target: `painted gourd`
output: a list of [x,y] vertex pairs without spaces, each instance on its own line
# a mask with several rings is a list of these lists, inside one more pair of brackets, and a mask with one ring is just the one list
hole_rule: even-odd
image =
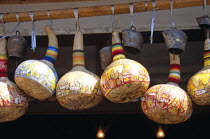
[[96,105],[101,102],[103,96],[101,93],[99,83],[100,79],[98,76],[91,72],[85,69],[84,53],[83,42],[83,36],[82,31],[78,30],[75,34],[73,49],[73,68],[60,79],[57,86],[56,91],[56,96],[59,103],[64,107],[68,109],[75,110],[79,110],[88,109],[95,106]]
[[210,105],[210,40],[208,37],[205,41],[204,54],[204,68],[191,77],[188,82],[187,89],[188,92],[194,103],[198,105]]
[[185,121],[191,116],[192,110],[192,103],[189,97],[185,91],[178,86],[178,84],[180,81],[180,60],[179,55],[176,55],[170,54],[170,72],[167,84],[161,84],[150,87],[142,97],[141,100],[141,106],[143,111],[147,117],[155,122],[162,124],[175,124],[180,123]]
[[148,88],[150,82],[150,78],[148,72],[144,66],[143,66],[139,63],[133,60],[127,59],[126,58],[124,54],[124,51],[120,42],[119,33],[115,31],[112,34],[112,48],[113,62],[106,68],[101,77],[100,85],[103,95],[109,100],[116,103],[126,103],[138,98],[145,93],[145,92]]
[[0,122],[12,121],[15,120],[23,115],[26,111],[28,107],[28,104],[27,99],[21,90],[12,82],[7,78],[7,57],[6,44],[6,40],[5,38],[0,40]]
[[56,36],[53,31],[49,26],[46,26],[45,29],[48,35],[49,42],[48,43],[48,48],[45,56],[43,60],[29,60],[25,61],[18,66],[15,72],[15,81],[19,88],[23,90],[28,95],[37,99],[46,99],[50,97],[55,91],[56,85],[58,78],[57,79],[57,74],[53,66],[54,61],[55,62],[58,51],[58,44]]

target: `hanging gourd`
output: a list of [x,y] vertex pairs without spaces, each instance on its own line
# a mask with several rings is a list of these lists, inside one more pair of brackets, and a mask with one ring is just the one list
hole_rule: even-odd
[[161,84],[150,87],[142,97],[141,100],[141,106],[144,113],[147,117],[155,122],[162,124],[175,124],[180,123],[185,121],[191,116],[192,110],[192,103],[189,97],[185,91],[178,86],[178,85],[180,81],[180,58],[178,54],[182,54],[180,53],[184,52],[187,39],[187,38],[186,34],[182,31],[178,30],[174,27],[173,17],[172,19],[173,0],[170,0],[171,10],[171,17],[172,25],[173,27],[169,30],[164,31],[162,34],[165,42],[168,49],[170,61],[170,70],[169,74],[168,83],[166,84]]
[[189,79],[187,86],[187,90],[192,99],[195,104],[200,105],[210,105],[210,70],[210,42],[209,33],[209,29],[207,29],[207,37],[204,44],[204,52],[203,56],[204,60],[204,68],[199,71]]
[[12,82],[7,78],[7,51],[6,44],[7,42],[5,38],[1,39],[0,40],[0,122],[12,121],[15,120],[23,115],[26,111],[28,107],[28,104],[27,99],[21,90]]
[[138,98],[145,93],[145,92],[148,88],[150,81],[149,73],[148,72],[144,66],[143,66],[139,63],[133,60],[127,59],[126,58],[124,54],[124,52],[119,36],[119,32],[115,31],[113,31],[114,19],[114,5],[112,8],[113,21],[112,24],[112,51],[113,61],[104,71],[101,77],[100,84],[101,89],[104,96],[109,100],[116,103],[126,103]]
[[187,86],[187,90],[194,103],[198,105],[210,105],[210,40],[209,36],[210,22],[210,16],[209,18],[206,12],[206,0],[204,0],[204,16],[203,16],[196,18],[197,21],[200,28],[204,30],[206,30],[206,39],[204,43],[204,52],[203,56],[204,62],[204,68],[199,71],[189,79]]
[[125,103],[133,100],[140,97],[140,96],[144,94],[147,89],[149,85],[150,81],[149,75],[145,67],[143,66],[139,63],[133,60],[127,59],[126,58],[124,54],[124,50],[123,49],[120,41],[119,34],[116,30],[112,34],[112,48],[113,62],[106,68],[101,77],[101,78],[100,84],[102,92],[106,98],[113,102],[120,103]]
[[57,74],[53,66],[54,61],[55,62],[58,51],[58,45],[57,38],[53,31],[51,27],[47,26],[46,25],[45,29],[48,35],[49,42],[48,43],[48,47],[47,51],[43,60],[28,60],[21,63],[17,68],[15,72],[15,81],[19,88],[21,89],[30,96],[35,98],[38,99],[46,99],[50,97],[55,91],[56,84],[58,79]]
[[170,53],[170,72],[167,84],[161,84],[150,87],[142,97],[141,100],[141,106],[143,111],[148,118],[158,123],[163,124],[175,124],[183,122],[189,118],[192,112],[192,105],[191,101],[189,97],[184,90],[179,87],[178,84],[180,81],[180,60],[179,55],[175,55]]
[[73,68],[69,72],[62,76],[62,77],[59,81],[56,90],[56,96],[59,103],[64,107],[68,109],[75,110],[80,110],[87,109],[93,107],[99,103],[100,103],[103,97],[101,93],[99,84],[100,78],[96,75],[85,68],[84,53],[83,39],[83,35],[80,29],[78,21],[78,9],[75,9],[75,14],[76,20],[77,30],[75,34],[73,48]]

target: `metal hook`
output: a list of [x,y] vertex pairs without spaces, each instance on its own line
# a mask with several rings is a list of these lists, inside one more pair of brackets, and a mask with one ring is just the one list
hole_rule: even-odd
[[133,27],[134,26],[133,24],[134,20],[133,22],[134,15],[134,11],[133,13],[134,10],[134,6],[133,3],[130,3],[129,6],[131,18],[130,22],[130,26]]
[[111,6],[112,14],[112,33],[114,29],[115,16],[115,9],[114,5]]
[[50,26],[53,30],[54,29],[54,25],[51,19],[50,15],[50,11],[48,10],[47,12],[48,18],[50,22]]
[[204,0],[203,11],[204,9],[204,16],[207,16],[206,7],[206,0]]
[[171,19],[172,27],[176,26],[174,25],[173,14],[173,0],[170,0],[170,11]]
[[36,47],[36,34],[34,20],[34,12],[30,12],[29,15],[31,19],[32,23],[32,27],[31,38],[31,42],[32,50],[34,51]]
[[20,22],[19,13],[17,11],[16,16],[16,18],[18,22]]
[[152,15],[151,29],[150,42],[151,45],[153,42],[153,35],[155,23],[155,13],[156,15],[155,11],[156,7],[156,3],[155,0],[153,0],[152,3],[153,8]]
[[145,3],[145,11],[148,11],[148,4],[146,0]]
[[76,21],[76,30],[79,31],[80,29],[79,23],[78,18],[79,20],[78,12],[78,8],[74,8],[74,14]]

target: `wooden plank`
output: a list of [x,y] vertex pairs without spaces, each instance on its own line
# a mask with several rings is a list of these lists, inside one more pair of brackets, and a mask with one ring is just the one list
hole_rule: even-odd
[[[99,16],[110,15],[112,14],[110,5],[104,5],[106,6],[101,6],[87,7],[79,8],[79,17],[86,17]],[[59,10],[52,10],[50,11],[51,15],[51,19],[59,19],[70,18],[74,18],[74,16],[73,9],[63,9]],[[203,4],[203,0],[175,0],[174,3],[174,8],[182,8],[189,7],[202,6]],[[121,4],[115,5],[115,14],[124,14],[129,13],[129,3],[125,3],[127,4]],[[170,9],[170,4],[169,0],[157,0],[156,3],[157,10],[163,10]],[[34,20],[48,20],[47,11],[37,11],[35,12],[34,13]],[[134,12],[146,12],[145,3],[146,2],[137,2],[132,4],[134,4]],[[16,15],[16,13],[5,13],[3,17],[5,22],[17,22]],[[29,12],[21,12],[19,13],[20,19],[20,21],[30,21]],[[152,6],[151,2],[148,2],[148,6],[147,10],[151,12]],[[207,5],[210,5],[210,0],[207,0]]]
[[88,1],[99,1],[97,0],[1,0],[0,3],[0,5],[13,4],[28,4],[43,3],[51,3],[66,2],[73,2]]

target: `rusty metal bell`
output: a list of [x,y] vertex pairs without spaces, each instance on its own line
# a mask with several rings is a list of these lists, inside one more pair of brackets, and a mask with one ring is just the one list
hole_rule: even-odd
[[25,52],[27,46],[27,42],[21,35],[20,37],[20,32],[18,31],[16,31],[16,35],[13,35],[9,37],[7,45],[8,56],[11,57],[13,57],[22,58]]
[[136,54],[140,52],[142,48],[143,42],[143,37],[141,33],[135,30],[137,29],[133,26],[132,26],[128,29],[126,29],[122,30],[122,39],[124,47],[124,50],[131,53]]
[[206,16],[200,16],[202,17],[197,17],[196,20],[198,24],[201,29],[210,29],[210,17]]
[[173,54],[177,54],[178,55],[184,52],[185,50],[185,48],[187,40],[187,36],[183,31],[178,29],[174,27],[173,27],[169,30],[163,31],[162,33],[164,40],[169,52]]

